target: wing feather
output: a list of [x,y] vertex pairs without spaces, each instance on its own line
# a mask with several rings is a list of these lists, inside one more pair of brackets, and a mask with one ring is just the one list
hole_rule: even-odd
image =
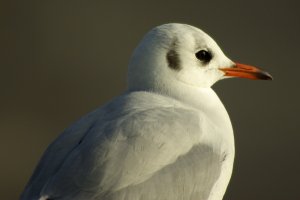
[[[47,196],[51,199],[79,199],[107,199],[116,200],[159,199],[157,195],[167,197],[160,199],[183,199],[179,196],[190,192],[190,195],[199,193],[202,189],[194,189],[199,182],[208,181],[205,174],[213,174],[208,179],[212,184],[215,180],[219,173],[219,158],[210,147],[201,144],[202,128],[200,114],[194,110],[173,104],[160,103],[161,97],[158,105],[152,106],[130,104],[135,100],[118,100],[97,112],[90,115],[89,120],[84,119],[74,127],[82,127],[77,131],[70,129],[68,133],[60,137],[48,148],[28,186],[34,188],[35,195]],[[187,187],[180,189],[187,191],[184,193],[177,192],[179,187]],[[140,99],[136,102],[144,102],[149,99],[143,97],[144,101]],[[212,160],[206,159],[208,152]],[[177,194],[178,197],[172,196],[166,198],[171,194]],[[163,186],[168,183],[168,187]],[[176,184],[172,185],[173,180]]]

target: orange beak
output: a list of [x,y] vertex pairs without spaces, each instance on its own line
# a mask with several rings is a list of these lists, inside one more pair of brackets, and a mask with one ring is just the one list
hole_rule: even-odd
[[273,79],[271,75],[268,73],[260,69],[253,66],[245,65],[246,64],[235,63],[234,67],[222,68],[219,69],[225,73],[225,76],[233,77],[237,77],[250,79],[257,80],[271,80]]

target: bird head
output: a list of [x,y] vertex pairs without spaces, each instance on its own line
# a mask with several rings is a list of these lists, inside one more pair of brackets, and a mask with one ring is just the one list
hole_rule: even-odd
[[134,52],[130,61],[128,76],[129,89],[134,90],[152,90],[157,91],[166,90],[170,90],[180,85],[184,85],[189,87],[204,88],[210,87],[219,80],[231,77],[238,77],[252,79],[272,80],[271,75],[253,66],[237,63],[230,60],[222,51],[215,41],[211,37],[201,30],[192,26],[184,24],[170,23],[172,24],[166,24],[156,27],[146,34]]

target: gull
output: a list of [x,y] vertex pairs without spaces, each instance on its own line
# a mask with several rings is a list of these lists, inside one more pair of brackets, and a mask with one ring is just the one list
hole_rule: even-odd
[[227,58],[215,41],[200,29],[186,24],[171,23],[158,26],[148,32],[134,51],[129,63],[128,76],[128,88],[124,93],[101,107],[83,117],[68,128],[47,148],[22,194],[20,200],[222,200],[232,173],[235,152],[233,131],[230,119],[224,106],[211,87],[217,81],[225,78],[234,77],[268,80],[272,79],[271,75],[255,67],[234,62]]

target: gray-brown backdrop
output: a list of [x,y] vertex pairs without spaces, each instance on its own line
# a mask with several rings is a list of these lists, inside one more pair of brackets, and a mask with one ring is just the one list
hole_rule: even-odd
[[81,116],[106,102],[126,89],[126,79],[127,63],[132,51],[145,33],[154,26],[169,22],[178,22],[191,24],[201,28],[213,37],[232,60],[259,66],[270,72],[276,79],[272,82],[241,80],[225,80],[217,83],[214,87],[227,108],[234,126],[236,142],[236,158],[233,176],[225,197],[226,200],[265,200],[300,199],[299,179],[300,167],[299,144],[300,140],[299,121],[300,102],[299,87],[300,66],[299,62],[300,8],[298,1],[263,1],[259,0],[243,1],[202,1],[198,0],[188,1],[111,1],[107,4],[102,1],[55,1],[8,1],[0,6],[1,33],[0,86],[0,132],[1,136],[0,145],[0,199],[17,199],[45,148],[61,131]]

